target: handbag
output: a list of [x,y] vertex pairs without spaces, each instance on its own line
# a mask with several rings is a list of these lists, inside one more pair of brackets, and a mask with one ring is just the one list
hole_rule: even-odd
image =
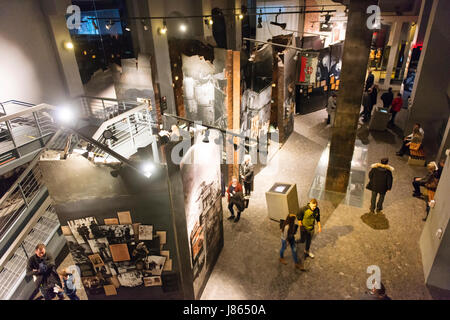
[[421,143],[415,143],[411,142],[409,146],[409,149],[414,151],[418,151],[421,145]]

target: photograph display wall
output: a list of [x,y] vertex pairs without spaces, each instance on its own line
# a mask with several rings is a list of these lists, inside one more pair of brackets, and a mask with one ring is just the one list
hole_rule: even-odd
[[270,85],[259,92],[256,92],[250,89],[245,90],[242,96],[241,113],[240,120],[241,118],[241,132],[247,134],[251,137],[249,138],[258,139],[260,135],[268,132],[270,123],[270,113],[272,90],[272,86]]
[[[302,63],[302,59],[298,59],[297,74],[296,103],[296,113],[305,114],[319,110],[326,106],[329,95],[333,92],[337,92],[340,87],[340,77],[342,65],[343,43],[341,42],[323,49],[315,51],[311,51],[307,57],[305,52],[303,55],[309,61],[306,61],[306,68],[310,68],[311,76],[302,76],[306,71],[302,69],[305,65]],[[300,81],[304,79],[310,81]]]
[[226,95],[227,81],[225,73],[226,49],[214,48],[214,58],[213,62],[208,61],[202,56],[197,55],[189,56],[181,54],[182,60],[183,84],[183,96],[187,119],[198,120],[205,124],[217,126],[223,128],[227,127]]
[[[202,143],[203,135],[198,135],[196,139],[196,143],[190,148],[183,158],[180,164],[180,169],[184,192],[184,197],[187,231],[190,249],[191,266],[193,273],[193,284],[195,297],[199,298],[215,263],[223,246],[223,222],[221,197],[220,146],[214,143]],[[218,137],[218,132],[211,132],[209,136],[211,142]]]
[[[144,225],[134,221],[130,211],[123,211],[118,213],[118,218],[113,217],[104,219],[107,224],[100,224],[95,217],[88,217],[67,221],[67,225],[62,226],[63,233],[67,241],[69,250],[80,271],[81,281],[88,296],[106,296],[117,295],[121,287],[158,286],[164,286],[164,281],[161,277],[165,271],[172,272],[172,262],[169,251],[165,250],[167,231],[155,231],[152,225]],[[127,221],[127,224],[115,224],[114,222],[122,223]]]

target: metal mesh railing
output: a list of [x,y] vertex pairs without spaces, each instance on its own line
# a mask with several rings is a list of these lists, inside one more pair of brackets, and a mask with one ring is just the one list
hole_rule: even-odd
[[0,300],[9,300],[26,275],[27,258],[34,254],[36,243],[43,243],[47,245],[50,240],[59,227],[60,225],[54,208],[51,204],[17,247],[7,262],[1,267],[3,267],[0,273]]
[[[8,163],[14,160],[34,152],[42,148],[56,130],[56,126],[52,117],[45,108],[40,109],[37,107],[29,107],[12,114],[8,114],[0,117],[0,166]],[[5,106],[4,102],[2,105]]]

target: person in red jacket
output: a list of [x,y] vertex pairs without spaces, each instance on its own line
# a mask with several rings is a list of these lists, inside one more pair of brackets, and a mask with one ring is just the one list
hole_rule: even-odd
[[227,219],[229,220],[233,220],[234,218],[236,223],[239,220],[242,209],[243,208],[238,208],[241,206],[237,206],[238,212],[238,216],[235,220],[234,210],[233,207],[236,203],[233,199],[233,197],[238,198],[241,194],[242,196],[243,190],[242,186],[238,181],[238,179],[234,176],[233,175],[232,180],[232,181],[229,185],[226,191],[228,199],[228,208],[231,214],[231,216]]
[[392,105],[390,112],[392,113],[392,116],[390,121],[389,124],[394,125],[394,120],[396,115],[401,109],[403,105],[403,101],[400,93],[398,93],[396,98],[393,100]]

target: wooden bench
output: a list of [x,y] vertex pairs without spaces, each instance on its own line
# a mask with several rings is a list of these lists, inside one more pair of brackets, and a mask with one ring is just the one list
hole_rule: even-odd
[[421,166],[425,166],[426,161],[425,158],[425,153],[422,147],[421,146],[418,150],[410,149],[409,152],[410,154],[408,160],[408,164],[411,165]]

